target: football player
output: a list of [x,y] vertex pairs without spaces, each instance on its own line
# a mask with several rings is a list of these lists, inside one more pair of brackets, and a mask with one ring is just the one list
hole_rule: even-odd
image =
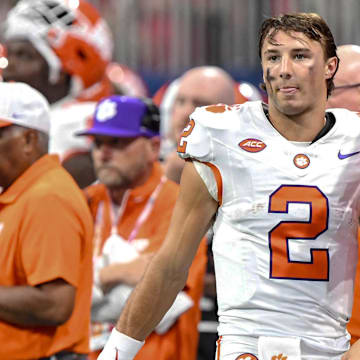
[[357,253],[357,232],[360,207],[360,122],[356,114],[344,109],[325,111],[327,98],[331,93],[338,62],[335,43],[331,32],[324,20],[315,13],[294,13],[266,19],[260,28],[259,51],[268,98],[268,107],[258,100],[235,106],[219,105],[200,107],[192,115],[179,143],[178,152],[187,161],[182,175],[180,193],[167,238],[162,248],[153,258],[142,280],[135,289],[99,359],[131,360],[147,336],[160,320],[184,285],[189,267],[201,238],[211,225],[214,231],[213,247],[216,273],[219,316],[217,359],[224,360],[244,359],[339,360],[349,348],[349,335],[345,327],[351,312]]
[[48,100],[52,108],[52,124],[50,138],[50,152],[60,154],[64,165],[76,179],[81,187],[86,186],[94,180],[89,152],[90,144],[87,140],[72,136],[75,131],[83,128],[94,110],[96,101],[112,92],[111,84],[106,75],[106,69],[112,57],[113,42],[111,33],[107,24],[94,7],[85,0],[72,1],[66,0],[21,0],[16,5],[7,15],[4,32],[5,44],[7,51],[8,65],[3,71],[4,81],[14,81],[25,82],[41,92]]

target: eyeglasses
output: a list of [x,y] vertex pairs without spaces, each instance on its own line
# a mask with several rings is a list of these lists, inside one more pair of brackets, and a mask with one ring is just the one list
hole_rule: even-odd
[[338,86],[334,87],[334,90],[347,89],[355,88],[360,86],[360,83],[354,83],[356,84],[351,84]]

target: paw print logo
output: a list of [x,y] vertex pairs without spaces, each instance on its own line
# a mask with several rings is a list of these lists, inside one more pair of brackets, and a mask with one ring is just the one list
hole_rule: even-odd
[[296,167],[303,169],[307,168],[310,164],[310,160],[308,156],[304,154],[298,154],[294,157],[293,161]]
[[104,122],[112,118],[116,115],[117,111],[117,103],[109,99],[107,99],[100,104],[97,109],[96,115],[96,119],[101,122]]
[[271,360],[287,360],[287,356],[285,356],[281,353],[282,354],[275,355],[271,357]]

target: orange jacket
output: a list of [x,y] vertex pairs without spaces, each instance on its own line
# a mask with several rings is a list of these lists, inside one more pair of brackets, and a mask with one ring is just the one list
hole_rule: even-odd
[[[200,319],[199,301],[202,294],[206,262],[206,244],[203,240],[188,274],[188,279],[184,290],[193,300],[195,304],[192,308],[179,317],[176,322],[167,333],[160,335],[153,333],[147,338],[143,347],[135,358],[137,360],[147,360],[151,359],[162,360],[196,360],[198,337],[197,325]],[[142,253],[157,251],[161,245],[167,232],[178,193],[178,185],[167,179],[162,187],[149,216],[140,228],[136,236],[137,239],[149,239],[149,244]],[[160,164],[156,163],[149,179],[145,184],[130,191],[128,199],[123,215],[119,221],[117,226],[118,234],[126,240],[132,232],[138,218],[154,190],[160,182],[163,175]],[[100,253],[105,241],[109,237],[111,230],[110,199],[104,185],[96,184],[86,189],[91,211],[95,219],[99,205],[103,201],[103,218],[101,229],[101,242],[97,247]]]
[[92,252],[93,222],[84,196],[71,177],[61,166],[57,156],[45,155],[37,161],[20,176],[0,197],[0,222],[1,226],[0,239],[0,286],[20,286],[27,285],[34,286],[61,278],[76,288],[76,296],[74,308],[70,319],[61,326],[41,327],[20,327],[0,321],[0,359],[35,359],[51,355],[63,350],[88,353],[92,276]]

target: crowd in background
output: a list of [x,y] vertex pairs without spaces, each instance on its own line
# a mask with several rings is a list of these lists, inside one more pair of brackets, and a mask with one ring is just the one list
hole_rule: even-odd
[[[261,72],[257,50],[257,31],[264,18],[284,12],[300,11],[321,13],[332,29],[337,44],[360,43],[360,25],[356,15],[360,10],[360,3],[355,0],[342,1],[330,0],[305,1],[301,0],[230,0],[226,1],[210,0],[155,0],[151,1],[141,0],[88,0],[96,6],[110,25],[114,38],[114,60],[129,67],[140,74],[146,81],[152,95],[165,81],[175,78],[191,67],[202,65],[218,65],[227,70],[238,80],[244,80],[258,85],[261,80]],[[4,20],[9,10],[18,0],[3,0],[0,4],[0,21]]]

